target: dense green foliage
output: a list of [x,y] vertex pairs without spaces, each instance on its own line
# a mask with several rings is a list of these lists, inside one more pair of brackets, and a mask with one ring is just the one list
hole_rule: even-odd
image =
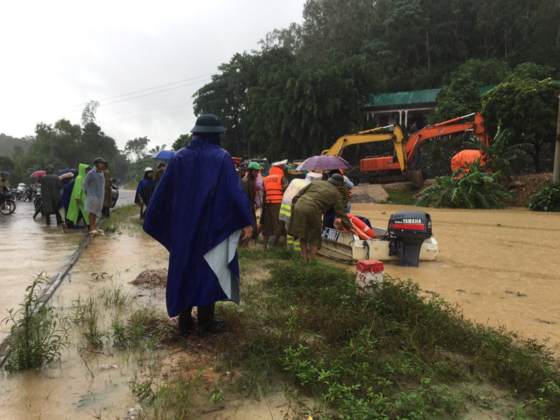
[[[435,208],[443,207],[449,207],[473,209],[481,208],[481,209],[504,208],[506,205],[506,199],[513,198],[506,188],[498,182],[501,176],[500,172],[490,173],[485,172],[477,161],[472,165],[468,165],[468,173],[462,169],[456,170],[452,176],[448,176],[436,177],[434,185],[427,188],[421,192],[419,201],[415,205],[425,207],[433,204]],[[457,177],[462,174],[460,178]]]
[[493,89],[482,97],[482,113],[485,118],[488,129],[491,135],[497,131],[499,121],[505,127],[513,131],[513,142],[527,144],[525,150],[532,158],[535,172],[541,172],[543,158],[553,158],[552,147],[555,138],[558,108],[558,97],[560,93],[560,84],[556,83],[550,79],[539,80],[532,78],[523,78],[515,76],[510,80]]
[[528,208],[535,211],[556,212],[560,212],[560,182],[551,182],[546,186],[531,197],[528,203]]
[[224,137],[223,146],[236,156],[266,155],[270,158],[300,158],[321,152],[341,135],[371,126],[375,122],[366,122],[360,104],[370,101],[371,94],[448,86],[441,94],[439,116],[450,117],[480,109],[479,88],[485,85],[505,82],[514,72],[518,77],[538,79],[557,75],[560,61],[559,8],[554,0],[542,0],[537,5],[518,0],[439,0],[425,1],[385,0],[374,2],[359,0],[308,0],[304,7],[302,24],[272,31],[261,42],[261,50],[235,54],[228,63],[221,64],[217,75],[195,94],[195,113],[212,112],[221,116],[228,131]]

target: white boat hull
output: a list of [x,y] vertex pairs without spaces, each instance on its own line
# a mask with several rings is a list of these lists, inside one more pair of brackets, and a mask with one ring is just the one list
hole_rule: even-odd
[[[342,232],[335,229],[325,228],[322,234],[322,246],[318,253],[326,257],[333,259],[351,263],[360,260],[374,260],[387,261],[400,259],[397,255],[389,256],[389,241],[381,239],[386,233],[386,229],[377,228],[373,228],[377,238],[366,241],[351,233]],[[439,248],[436,239],[432,237],[424,241],[422,245],[419,257],[420,261],[435,261],[439,253]]]

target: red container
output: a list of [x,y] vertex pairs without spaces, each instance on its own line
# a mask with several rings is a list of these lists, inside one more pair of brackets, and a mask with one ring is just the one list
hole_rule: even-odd
[[384,265],[382,261],[372,260],[359,260],[356,267],[357,271],[364,273],[376,273],[383,272],[384,270]]

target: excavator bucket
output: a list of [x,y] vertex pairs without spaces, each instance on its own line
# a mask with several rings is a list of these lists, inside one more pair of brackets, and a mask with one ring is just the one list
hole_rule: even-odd
[[419,189],[423,187],[424,181],[424,177],[421,172],[422,171],[415,171],[409,170],[411,171],[408,171],[403,174],[406,180],[413,183],[415,187]]

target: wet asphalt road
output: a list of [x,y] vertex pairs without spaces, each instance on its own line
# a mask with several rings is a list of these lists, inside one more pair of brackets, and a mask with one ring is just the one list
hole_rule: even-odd
[[[26,289],[37,275],[43,272],[47,275],[54,275],[80,244],[86,234],[84,229],[75,230],[71,229],[64,235],[62,228],[56,225],[56,218],[51,215],[51,226],[46,226],[45,221],[40,215],[33,219],[34,208],[33,203],[24,203],[18,200],[16,210],[11,216],[0,215],[0,321],[8,315],[7,310],[11,308],[16,308],[23,298]],[[120,189],[118,206],[133,204],[134,198],[134,191]],[[0,343],[9,331],[9,326],[0,323]]]

